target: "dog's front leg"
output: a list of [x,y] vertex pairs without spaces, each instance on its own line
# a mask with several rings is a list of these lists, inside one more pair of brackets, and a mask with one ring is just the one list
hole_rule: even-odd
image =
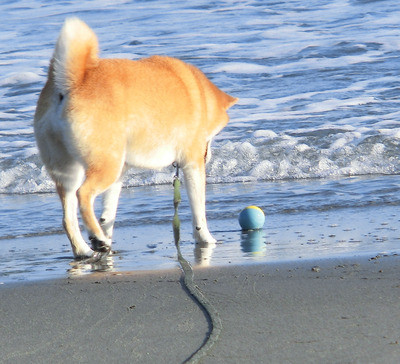
[[121,181],[117,181],[106,191],[104,192],[103,201],[103,211],[100,219],[100,223],[104,233],[107,238],[111,239],[112,237],[113,230],[116,214],[120,192],[121,191],[122,183]]
[[216,241],[210,233],[207,226],[205,204],[205,168],[204,161],[197,164],[190,163],[183,167],[185,182],[192,212],[193,230],[194,239],[199,243],[215,243]]

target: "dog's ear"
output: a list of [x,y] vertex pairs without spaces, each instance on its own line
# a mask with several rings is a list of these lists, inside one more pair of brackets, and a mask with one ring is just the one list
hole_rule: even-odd
[[229,102],[227,108],[228,109],[234,105],[239,101],[239,98],[230,96],[231,95],[227,95],[229,96]]
[[223,103],[223,107],[227,110],[239,101],[239,99],[235,97],[233,97],[229,95],[224,92],[223,93],[222,101]]

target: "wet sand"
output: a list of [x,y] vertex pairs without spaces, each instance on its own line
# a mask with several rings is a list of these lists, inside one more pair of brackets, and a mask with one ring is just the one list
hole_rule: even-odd
[[[366,257],[300,261],[240,266],[197,268],[194,272],[195,282],[217,311],[222,323],[221,334],[212,349],[203,359],[202,363],[234,363],[253,362],[278,363],[397,363],[400,356],[400,256],[390,255],[370,259]],[[189,358],[206,340],[210,327],[205,314],[187,293],[182,285],[180,268],[160,271],[117,273],[113,272],[30,283],[11,284],[0,286],[0,336],[1,362],[8,363],[116,362],[123,363],[180,363]]]
[[[382,206],[353,209],[335,209],[327,211],[312,211],[287,214],[267,214],[267,219],[263,230],[245,233],[241,232],[237,218],[213,219],[209,221],[210,229],[220,243],[213,246],[203,246],[193,243],[190,220],[181,221],[181,248],[183,256],[194,266],[219,266],[262,263],[268,264],[289,261],[359,256],[363,255],[369,257],[379,254],[388,254],[399,253],[400,222],[398,216],[398,206],[386,205]],[[166,223],[152,223],[130,226],[117,226],[115,230],[113,248],[116,252],[105,264],[91,265],[74,264],[73,257],[69,242],[65,233],[37,235],[23,235],[0,240],[0,286],[12,283],[49,279],[64,278],[70,275],[90,274],[94,271],[108,271],[119,272],[137,270],[149,270],[172,269],[178,267],[177,257],[171,222]]]

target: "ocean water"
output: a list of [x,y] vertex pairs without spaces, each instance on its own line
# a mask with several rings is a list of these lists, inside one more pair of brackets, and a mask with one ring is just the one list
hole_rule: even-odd
[[[17,262],[24,264],[29,250],[28,237],[51,236],[61,232],[61,210],[51,182],[40,160],[33,133],[33,116],[38,95],[45,82],[48,63],[65,17],[79,16],[97,32],[102,56],[135,59],[156,54],[175,56],[202,69],[217,86],[241,100],[230,111],[231,122],[215,139],[212,146],[213,157],[207,167],[208,195],[208,218],[218,226],[220,239],[236,230],[231,244],[239,245],[244,239],[232,224],[241,208],[250,204],[261,205],[268,217],[261,243],[268,247],[268,228],[275,228],[292,219],[302,225],[300,217],[317,212],[346,215],[350,210],[357,226],[357,216],[367,216],[371,208],[386,218],[377,224],[391,229],[391,244],[382,249],[391,252],[400,251],[395,232],[400,226],[395,211],[400,202],[400,159],[400,85],[400,40],[398,26],[400,3],[394,0],[222,1],[51,1],[1,1],[0,46],[0,244],[13,239],[27,250]],[[172,215],[170,186],[174,171],[168,168],[161,171],[132,170],[127,173],[118,213],[117,228],[168,224]],[[189,207],[183,203],[180,216],[185,226],[190,224]],[[4,258],[8,265],[1,267],[5,271],[16,262],[10,258],[17,245]],[[237,254],[230,255],[230,261],[244,259],[247,254],[239,249]],[[58,254],[70,256],[66,247],[59,249]],[[324,249],[327,256],[334,247],[328,244]],[[382,251],[369,244],[368,252]],[[302,255],[293,248],[289,257]],[[364,251],[359,244],[351,252]],[[214,260],[223,262],[226,256]],[[137,260],[144,258],[139,251]]]

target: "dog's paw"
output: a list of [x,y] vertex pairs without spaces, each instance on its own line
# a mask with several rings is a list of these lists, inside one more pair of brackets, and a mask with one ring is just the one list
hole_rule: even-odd
[[91,242],[92,248],[95,252],[106,253],[110,252],[111,248],[111,246],[108,242],[100,240],[93,236],[90,236],[89,239]]
[[82,246],[78,249],[74,251],[74,256],[75,260],[83,260],[92,257],[94,252],[93,251],[85,242],[85,246]]
[[93,256],[94,253],[91,249],[91,254],[80,254],[74,255],[75,262],[76,261],[80,261],[78,262],[83,261],[89,259]]
[[193,231],[193,234],[196,242],[199,243],[215,244],[218,242],[217,241],[210,233],[207,228],[208,227],[198,228],[200,227],[195,227]]

